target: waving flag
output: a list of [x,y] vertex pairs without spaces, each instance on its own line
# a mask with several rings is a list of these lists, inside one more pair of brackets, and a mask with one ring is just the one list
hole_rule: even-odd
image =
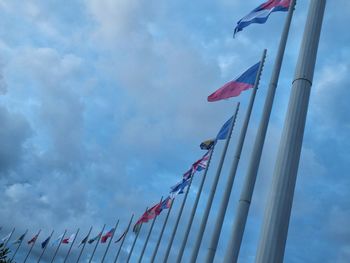
[[12,243],[14,244],[18,244],[22,242],[26,234],[27,233],[25,233],[21,235],[17,240]]
[[42,249],[44,249],[47,245],[48,244],[51,237],[50,235],[48,238],[44,240],[41,244]]
[[62,242],[63,244],[67,244],[71,243],[74,239],[75,237],[75,233],[73,234],[68,238],[63,239]]
[[57,239],[53,241],[51,245],[51,246],[55,246],[56,244],[60,243],[64,235],[64,233],[60,235],[56,238]]
[[209,150],[204,156],[193,164],[193,169],[196,171],[201,171],[206,169],[211,153],[211,150]]
[[160,203],[158,203],[152,207],[147,210],[139,219],[135,224],[133,228],[133,232],[137,233],[138,232],[140,228],[142,223],[145,223],[157,216],[159,215],[162,210],[162,202]]
[[216,140],[223,140],[227,139],[231,125],[233,120],[233,115],[229,120],[225,122],[225,123],[222,127],[218,133],[216,137]]
[[168,197],[161,202],[159,209],[160,212],[164,210],[165,209],[169,209],[173,200],[169,195]]
[[215,140],[214,139],[210,139],[205,141],[204,141],[200,144],[200,148],[203,150],[207,150],[211,149],[214,145],[215,144]]
[[114,242],[116,243],[120,242],[125,236],[128,230],[128,229],[124,231],[123,234]]
[[34,237],[27,242],[28,244],[28,245],[33,243],[37,240],[38,236],[38,235],[37,233]]
[[115,230],[113,227],[111,230],[106,233],[106,234],[101,237],[101,243],[106,243],[108,239],[108,238],[112,237],[113,234]]
[[256,78],[260,64],[260,62],[258,62],[247,70],[240,76],[234,80],[230,81],[210,95],[208,97],[208,101],[211,102],[218,101],[223,99],[227,99],[227,98],[239,96],[241,92],[250,88],[253,88]]
[[173,198],[175,195],[182,194],[184,193],[184,189],[188,186],[190,182],[190,178],[186,178],[188,179],[182,179],[182,181],[181,181],[175,185],[171,187],[171,188],[170,194]]
[[87,242],[88,242],[89,233],[80,243],[78,247],[79,247]]
[[288,9],[290,5],[291,0],[269,0],[258,7],[256,8],[247,15],[237,22],[237,25],[234,31],[234,35],[238,32],[244,30],[242,29],[253,23],[256,23],[261,24],[265,23],[272,12],[281,11],[288,11]]
[[101,231],[98,235],[88,241],[89,244],[91,244],[97,240],[99,239],[99,238],[102,234],[102,233]]
[[10,233],[6,236],[3,238],[2,238],[0,243],[4,243],[8,241],[7,240],[11,237],[12,232]]

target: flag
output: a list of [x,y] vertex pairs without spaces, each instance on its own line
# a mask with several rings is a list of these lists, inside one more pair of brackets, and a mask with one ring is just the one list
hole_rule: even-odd
[[48,238],[44,240],[41,244],[42,249],[44,249],[47,245],[48,244],[51,237],[50,235]]
[[171,204],[173,200],[169,195],[167,198],[162,201],[159,207],[159,211],[161,212],[162,210],[170,208]]
[[193,169],[196,171],[201,171],[205,169],[206,169],[206,168],[208,164],[209,159],[212,151],[210,149],[204,156],[193,164]]
[[88,236],[90,235],[87,235],[80,243],[78,247],[79,247],[87,242],[88,242]]
[[89,244],[91,244],[95,241],[99,239],[99,238],[102,234],[102,233],[101,231],[98,235],[88,241]]
[[233,118],[234,120],[233,115],[229,120],[225,122],[225,123],[222,127],[218,133],[216,137],[216,140],[223,140],[227,139],[229,132],[230,128],[232,124]]
[[237,78],[227,83],[223,86],[210,95],[208,97],[208,101],[211,102],[218,101],[223,99],[227,99],[227,98],[239,96],[241,92],[248,89],[253,87],[254,85],[260,64],[260,61],[252,66],[241,75]]
[[33,238],[28,241],[27,243],[30,244],[34,243],[37,239],[38,238],[38,234],[36,234]]
[[182,179],[182,181],[181,181],[175,185],[171,187],[170,195],[173,197],[174,196],[179,194],[183,194],[184,193],[184,189],[188,186],[190,182],[190,178],[186,179]]
[[27,233],[25,233],[21,235],[17,240],[12,243],[14,244],[18,244],[22,242],[26,234]]
[[108,239],[108,238],[112,237],[113,234],[115,229],[113,227],[111,230],[101,237],[101,243],[106,243]]
[[124,237],[126,234],[128,229],[124,231],[123,234],[114,242],[116,243],[120,242]]
[[203,150],[207,150],[211,149],[214,145],[216,141],[214,139],[211,139],[204,141],[200,144],[200,148]]
[[272,12],[281,11],[288,11],[289,6],[291,2],[291,0],[269,0],[258,7],[256,8],[247,15],[237,22],[237,25],[234,31],[234,35],[238,32],[244,30],[242,29],[253,23],[256,23],[261,24],[265,23]]
[[74,239],[75,237],[75,233],[73,234],[68,238],[63,239],[62,242],[63,244],[67,244],[71,243]]
[[10,237],[12,233],[13,232],[10,233],[6,236],[3,238],[2,238],[0,243],[4,243],[7,242],[7,241]]
[[64,233],[60,235],[52,242],[51,246],[54,246],[60,242],[64,235]]
[[147,210],[138,220],[135,224],[133,228],[133,232],[138,233],[138,232],[140,229],[142,223],[145,223],[152,219],[158,215],[159,215],[162,210],[161,209],[161,204],[163,203],[157,203],[157,204]]

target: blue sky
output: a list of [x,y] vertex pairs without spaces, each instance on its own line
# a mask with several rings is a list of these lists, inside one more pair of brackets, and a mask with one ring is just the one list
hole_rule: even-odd
[[[206,102],[206,97],[223,84],[235,77],[258,60],[264,48],[269,50],[222,233],[215,262],[221,262],[228,240],[228,236],[259,120],[282,27],[286,13],[274,13],[265,25],[252,25],[232,39],[233,29],[236,21],[260,4],[261,0],[247,1],[208,1],[108,0],[44,1],[35,0],[15,1],[0,0],[0,124],[0,200],[1,235],[5,236],[12,227],[16,227],[15,238],[28,228],[30,236],[42,228],[41,241],[55,228],[54,238],[67,228],[69,234],[80,228],[80,239],[93,224],[95,235],[105,223],[109,229],[119,217],[121,221],[117,234],[123,231],[132,213],[138,217],[146,207],[156,203],[203,152],[197,147],[201,141],[214,136],[222,124],[232,115],[236,102],[241,101],[241,109],[213,206],[218,207],[251,91],[244,93],[238,98],[212,103]],[[349,111],[350,35],[347,28],[350,5],[348,0],[338,0],[327,3],[310,102],[285,257],[285,263],[315,262],[346,263],[350,257],[350,230],[347,226],[350,219],[350,180],[347,174],[350,142],[348,138],[350,127]],[[309,1],[300,0],[297,4],[261,163],[239,262],[249,263],[254,261],[265,206],[285,115]],[[175,257],[199,181],[200,174],[194,182],[171,256]],[[200,203],[199,212],[203,211],[222,146],[221,142],[217,148]],[[201,249],[200,258],[205,255],[215,217],[212,212]],[[145,261],[151,254],[161,224],[156,224],[155,231],[145,255]],[[185,256],[189,254],[201,218],[198,213]],[[130,235],[121,257],[124,258],[131,243]],[[62,258],[67,250],[64,246],[57,257]],[[32,259],[40,253],[39,247],[35,247]],[[143,242],[138,242],[134,262]],[[49,247],[46,260],[52,255],[53,249]],[[166,247],[163,242],[158,261]],[[73,248],[73,259],[79,251]],[[165,219],[163,213],[159,218],[159,223]],[[175,213],[179,206],[178,201],[174,208]],[[171,233],[169,228],[164,238]],[[145,230],[140,236],[145,239]],[[91,253],[90,247],[84,255]],[[116,254],[115,247],[110,254]],[[169,223],[174,222],[174,214]]]

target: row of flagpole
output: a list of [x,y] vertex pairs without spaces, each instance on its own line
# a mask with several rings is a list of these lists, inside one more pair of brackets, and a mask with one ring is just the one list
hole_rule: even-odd
[[[311,2],[293,85],[292,93],[282,136],[272,184],[272,189],[267,207],[256,259],[256,263],[279,263],[283,261],[286,240],[298,166],[309,98],[324,10],[326,0],[312,0]],[[243,186],[224,259],[225,263],[237,262],[251,202],[268,126],[291,23],[296,0],[289,0],[288,12],[281,38],[260,122]],[[160,262],[156,260],[161,242],[174,204],[176,195],[185,193],[179,208],[166,248],[164,257],[161,262],[168,262],[178,228],[193,180],[196,171],[202,171],[194,163],[189,171],[184,174],[182,181],[171,189],[170,206],[167,202],[164,209],[163,196],[158,204],[146,210],[134,226],[133,230],[135,234],[126,262],[130,261],[143,224],[153,219],[137,262],[142,262],[149,241],[157,218],[163,209],[168,210],[151,257],[150,262]],[[252,90],[248,107],[238,140],[220,206],[216,216],[213,232],[210,236],[210,244],[205,257],[205,263],[213,263],[217,248],[241,155],[260,79],[266,56],[266,50],[264,50],[260,62],[252,67],[239,78],[241,80],[255,70],[254,86],[249,81],[245,81]],[[232,133],[236,120],[240,104],[238,103],[233,116],[222,128],[226,127],[225,143],[217,169],[213,180],[194,244],[191,250],[190,263],[198,262],[198,257],[204,233],[206,229],[214,198],[217,193],[217,188]],[[220,131],[213,144],[207,148],[205,168],[200,183],[199,187],[176,259],[177,263],[182,262],[185,249],[194,220],[216,142],[219,138]],[[110,239],[100,262],[104,262],[120,220],[110,232]],[[127,228],[120,239],[121,243],[114,261],[116,263],[133,219],[133,214]],[[219,90],[208,97],[211,101],[228,98],[226,93]],[[91,263],[105,228],[105,224],[97,237],[97,241],[89,260]],[[54,261],[66,233],[65,230],[50,262]],[[74,236],[64,261],[66,262],[78,234],[79,228]],[[76,263],[80,259],[93,227],[91,227],[80,252]],[[40,261],[54,232],[52,231],[37,261]],[[3,245],[6,247],[15,230],[14,228]],[[24,262],[26,262],[35,244],[36,238],[26,256]],[[12,257],[13,260],[24,239],[22,239]],[[37,238],[42,230],[38,230]],[[241,91],[247,89],[245,85]]]

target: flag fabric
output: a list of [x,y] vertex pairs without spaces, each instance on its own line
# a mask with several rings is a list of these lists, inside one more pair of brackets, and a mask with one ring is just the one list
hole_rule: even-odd
[[33,243],[37,240],[38,236],[38,235],[37,233],[34,237],[27,242],[28,244],[28,245]]
[[205,141],[204,141],[200,144],[200,148],[203,150],[209,150],[214,146],[216,141],[214,139],[210,139]]
[[1,243],[3,243],[7,242],[7,241],[10,237],[12,233],[13,232],[9,233],[8,235],[1,239]]
[[190,182],[190,178],[186,179],[181,179],[183,180],[179,182],[175,185],[171,187],[170,195],[173,197],[179,194],[183,194],[184,193],[184,189],[188,186]]
[[235,97],[240,95],[241,92],[250,88],[253,88],[256,78],[260,64],[260,61],[252,66],[241,75],[237,78],[225,84],[220,88],[210,95],[208,97],[208,101],[211,102],[218,101],[223,99],[227,99],[231,97]]
[[71,243],[74,239],[75,237],[75,233],[73,234],[68,238],[63,239],[62,242],[63,244],[67,244]]
[[42,249],[44,249],[47,245],[49,242],[51,236],[48,237],[48,238],[44,240],[41,244]]
[[210,149],[204,156],[193,164],[193,169],[196,171],[200,171],[205,170],[208,164],[209,159],[212,151]]
[[64,235],[64,233],[60,235],[52,242],[51,246],[55,246],[56,244],[60,244],[59,243],[63,237]]
[[289,5],[290,7],[291,0],[269,0],[256,8],[247,15],[237,22],[237,25],[234,31],[234,35],[240,31],[241,31],[246,27],[253,23],[256,23],[261,24],[265,23],[272,12],[281,11],[288,11]]
[[87,242],[88,242],[88,236],[90,235],[87,235],[80,243],[78,247],[79,247]]
[[222,127],[218,133],[216,137],[216,140],[223,140],[227,139],[228,135],[229,135],[229,131],[233,120],[233,118],[234,120],[233,115],[229,120],[225,122],[225,123]]
[[173,200],[169,195],[167,198],[162,201],[159,208],[160,212],[165,209],[169,209]]
[[124,231],[123,234],[114,242],[116,243],[120,242],[124,237],[126,234],[128,229]]
[[89,244],[91,244],[97,240],[99,239],[99,238],[102,234],[102,233],[101,231],[98,235],[88,241]]
[[138,233],[138,232],[140,229],[142,223],[145,223],[152,219],[158,215],[159,215],[162,210],[161,208],[162,202],[160,202],[155,205],[147,210],[138,220],[134,225],[133,230],[134,233]]
[[18,244],[22,242],[26,234],[27,233],[25,233],[21,235],[17,240],[12,243],[14,244]]
[[106,233],[106,234],[101,237],[101,243],[106,243],[108,239],[108,238],[112,237],[113,234],[115,230],[113,227],[111,230]]

